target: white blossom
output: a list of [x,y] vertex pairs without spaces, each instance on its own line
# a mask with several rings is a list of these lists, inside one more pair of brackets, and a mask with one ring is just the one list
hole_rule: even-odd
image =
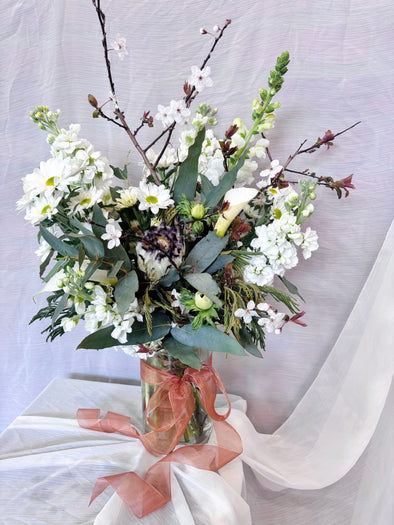
[[123,232],[119,224],[113,219],[109,219],[105,227],[105,233],[101,235],[101,239],[108,241],[108,249],[112,249],[120,245],[120,238]]
[[237,318],[242,318],[245,324],[249,324],[252,320],[253,317],[258,316],[258,314],[255,310],[256,305],[255,305],[254,301],[249,301],[247,304],[245,309],[241,308],[237,309],[234,314]]
[[199,67],[195,65],[191,67],[192,75],[188,78],[188,82],[190,85],[195,87],[197,91],[201,92],[205,87],[211,87],[213,84],[213,82],[209,75],[211,71],[209,66],[207,66],[201,70]]
[[118,34],[117,33],[116,39],[112,43],[113,48],[117,53],[120,60],[124,60],[124,56],[128,55],[128,52],[126,43],[126,39]]

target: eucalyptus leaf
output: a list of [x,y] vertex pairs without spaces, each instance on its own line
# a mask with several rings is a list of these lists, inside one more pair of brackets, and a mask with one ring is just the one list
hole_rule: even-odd
[[49,253],[45,259],[41,264],[39,268],[39,275],[42,279],[42,277],[52,258],[54,250],[52,248]]
[[84,235],[79,237],[83,245],[88,256],[95,259],[101,259],[104,257],[105,251],[103,243],[98,238],[93,235]]
[[40,232],[42,236],[45,240],[54,250],[62,255],[71,257],[76,258],[78,257],[78,250],[74,247],[62,241],[52,234],[40,224]]
[[117,277],[116,276],[123,264],[123,260],[118,260],[108,273],[107,275],[109,279],[115,277]]
[[243,348],[249,353],[256,357],[260,358],[264,358],[261,352],[258,348],[253,341],[251,336],[245,327],[243,326],[239,332],[238,336]]
[[123,169],[122,171],[119,167],[115,167],[111,165],[111,167],[116,178],[117,177],[119,179],[128,181],[127,180],[127,169],[125,174]]
[[92,235],[92,231],[87,228],[86,227],[86,226],[77,219],[75,217],[71,217],[73,218],[70,218],[70,224],[79,229],[79,231],[83,234],[88,235]]
[[193,287],[198,291],[207,296],[212,301],[219,306],[222,306],[222,301],[216,296],[221,292],[220,288],[216,282],[209,273],[190,273],[183,276],[189,283]]
[[212,231],[195,245],[185,260],[185,266],[191,266],[191,272],[195,272],[200,273],[210,266],[227,244],[228,240],[228,235],[221,237],[218,236],[215,231]]
[[234,260],[233,256],[229,254],[221,254],[223,255],[219,255],[216,259],[206,270],[207,273],[212,274],[216,273],[219,270],[225,267],[226,265]]
[[291,294],[296,295],[303,301],[305,302],[304,298],[303,298],[299,292],[297,287],[283,276],[279,277],[279,278],[283,283],[287,289]]
[[194,200],[196,190],[198,173],[198,162],[200,154],[201,154],[202,146],[205,136],[205,128],[202,128],[197,135],[193,145],[191,145],[188,151],[188,155],[184,162],[179,166],[178,175],[175,182],[173,192],[173,196],[176,203],[179,203],[184,194],[189,201]]
[[168,274],[163,277],[159,280],[159,285],[165,288],[167,288],[180,279],[180,277],[178,273],[175,269],[176,268],[171,268]]
[[135,271],[133,270],[118,280],[115,286],[114,294],[120,315],[122,315],[126,312],[129,307],[131,303],[135,298],[135,294],[139,286],[138,277]]
[[232,170],[224,174],[222,179],[219,184],[213,188],[213,189],[206,198],[205,206],[212,208],[217,205],[224,196],[226,192],[232,188],[237,177],[238,172],[243,165],[247,154],[247,150],[245,150],[239,158],[237,163]]
[[234,339],[213,327],[209,325],[203,325],[198,330],[194,330],[190,324],[179,327],[175,327],[171,329],[171,334],[178,342],[188,346],[192,346],[210,351],[234,354],[237,355],[244,355],[244,351],[241,345]]
[[[130,345],[141,344],[159,339],[167,335],[171,328],[171,322],[168,316],[159,312],[153,312],[152,317],[152,332],[150,336],[147,327],[146,322],[134,322],[131,333],[127,334],[127,342],[123,345]],[[115,326],[109,326],[93,333],[88,336],[79,344],[77,348],[94,349],[101,349],[120,345],[119,341],[111,336]]]
[[175,358],[180,360],[184,364],[193,368],[200,370],[202,365],[201,361],[196,355],[194,347],[188,346],[180,343],[170,335],[163,339],[162,342],[163,347],[167,350],[168,354]]
[[206,176],[202,175],[200,175],[201,180],[201,184],[202,196],[204,200],[213,190],[214,188],[214,186]]
[[69,260],[70,259],[62,259],[58,261],[55,264],[48,273],[43,279],[44,282],[48,282],[55,274],[59,272],[62,268],[68,264]]

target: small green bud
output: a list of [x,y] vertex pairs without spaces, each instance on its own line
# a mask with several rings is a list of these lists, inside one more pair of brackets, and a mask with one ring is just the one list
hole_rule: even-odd
[[314,192],[310,192],[309,194],[309,198],[312,200],[315,200],[316,198],[316,194]]
[[192,228],[192,232],[194,235],[198,235],[203,232],[204,227],[203,223],[201,221],[197,221],[193,223]]
[[261,88],[260,91],[260,97],[262,101],[266,101],[265,100],[268,94],[267,90],[263,88]]
[[88,290],[93,290],[95,285],[93,282],[86,282],[85,284],[85,288]]
[[38,125],[41,130],[45,130],[45,127],[43,123],[41,121]]
[[200,293],[201,292],[197,292],[195,295],[194,299],[196,306],[202,310],[207,310],[211,307],[213,303],[211,299],[205,295]]
[[99,118],[99,112],[97,109],[93,111],[92,116],[94,118]]
[[204,217],[205,213],[205,209],[203,205],[201,204],[195,204],[192,209],[191,214],[194,219],[200,219]]

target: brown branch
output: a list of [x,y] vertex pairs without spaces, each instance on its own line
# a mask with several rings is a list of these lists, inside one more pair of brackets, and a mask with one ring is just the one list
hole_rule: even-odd
[[[315,144],[303,150],[298,151],[298,154],[305,153],[317,148],[317,149],[321,147],[326,142],[320,142],[316,141]],[[331,136],[329,140],[333,140],[338,136],[346,132],[361,123],[361,121],[359,121],[354,124],[343,130]]]

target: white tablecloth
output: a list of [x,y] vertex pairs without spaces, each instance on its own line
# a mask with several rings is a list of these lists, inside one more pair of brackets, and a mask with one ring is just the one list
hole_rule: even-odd
[[[2,488],[0,497],[1,525],[83,524],[108,525],[150,524],[187,525],[249,525],[281,525],[293,523],[308,525],[391,525],[392,468],[393,453],[386,440],[372,439],[366,451],[353,469],[334,485],[318,490],[283,489],[261,475],[263,465],[259,461],[260,447],[273,448],[269,442],[273,436],[257,435],[245,414],[246,402],[236,396],[231,396],[233,409],[229,421],[238,431],[243,439],[245,451],[242,456],[245,477],[240,458],[226,466],[220,475],[181,465],[172,466],[172,502],[139,521],[113,492],[110,487],[88,508],[92,488],[97,477],[133,470],[141,475],[157,459],[147,453],[139,441],[117,434],[106,434],[80,428],[76,420],[76,410],[82,407],[101,408],[103,413],[109,410],[131,416],[133,422],[140,422],[140,403],[139,386],[58,378],[53,380],[27,410],[8,427],[1,437],[1,474]],[[380,419],[378,436],[390,431],[393,421],[392,413],[388,412]],[[364,511],[367,502],[372,513],[366,515]],[[219,405],[225,401],[219,396]]]

